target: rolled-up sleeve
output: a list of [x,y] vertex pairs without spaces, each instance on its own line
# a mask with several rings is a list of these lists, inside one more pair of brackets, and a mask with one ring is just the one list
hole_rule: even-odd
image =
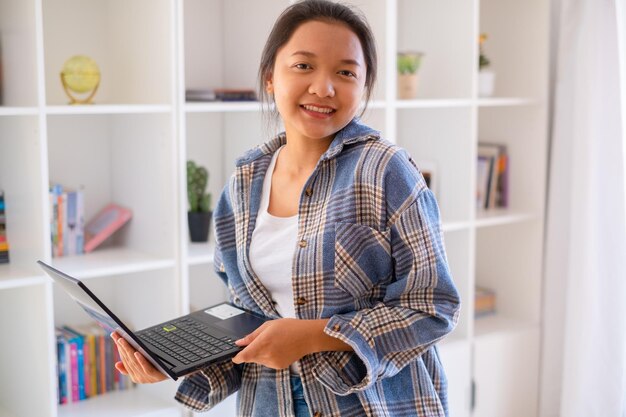
[[223,361],[205,368],[198,372],[186,377],[179,386],[175,396],[176,400],[186,407],[198,412],[207,411],[239,389],[241,385],[241,370],[239,366],[234,364],[230,359]]
[[314,371],[316,378],[336,394],[345,395],[368,388],[379,379],[393,376],[453,330],[457,322],[460,306],[460,299],[449,270],[440,226],[439,211],[435,198],[429,189],[424,188],[395,218],[390,228],[393,275],[383,298],[370,308],[332,316],[324,329],[324,333],[341,340],[353,348],[354,352],[324,352],[320,354],[320,365]]

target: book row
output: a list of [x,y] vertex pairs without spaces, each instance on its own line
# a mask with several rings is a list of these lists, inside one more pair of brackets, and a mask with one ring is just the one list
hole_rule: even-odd
[[107,392],[132,388],[134,384],[129,377],[121,374],[115,368],[115,363],[120,360],[116,345],[110,336],[100,327],[96,324],[77,326],[64,326],[56,329],[58,385],[58,404],[66,404],[81,401]]
[[507,153],[506,146],[502,145],[481,143],[478,145],[477,164],[476,205],[478,210],[483,210],[497,208],[508,208],[508,203],[509,191],[508,187],[509,169],[510,162]]
[[62,185],[54,184],[49,189],[51,229],[52,255],[54,257],[82,254],[84,251],[84,196],[82,191],[66,191]]
[[66,190],[61,184],[54,184],[49,188],[52,257],[58,257],[88,253],[94,250],[131,219],[133,212],[129,209],[112,203],[107,205],[89,221],[85,223],[85,199],[83,190]]
[[4,192],[0,189],[0,264],[9,263],[9,245],[6,234],[6,224],[5,205]]

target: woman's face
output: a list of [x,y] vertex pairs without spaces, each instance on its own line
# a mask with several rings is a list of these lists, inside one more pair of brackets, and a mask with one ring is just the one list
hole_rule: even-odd
[[326,140],[329,144],[336,132],[346,126],[356,114],[365,90],[366,68],[361,44],[356,34],[345,25],[318,21],[311,21],[303,24],[297,28],[288,42],[278,50],[273,73],[266,86],[268,92],[274,95],[275,103],[284,123],[288,140],[297,137],[308,140]]

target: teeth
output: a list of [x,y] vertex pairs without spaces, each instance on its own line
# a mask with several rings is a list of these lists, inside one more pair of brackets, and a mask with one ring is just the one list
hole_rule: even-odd
[[320,108],[315,106],[307,105],[303,105],[304,108],[310,111],[313,111],[326,114],[333,112],[335,110],[328,108]]

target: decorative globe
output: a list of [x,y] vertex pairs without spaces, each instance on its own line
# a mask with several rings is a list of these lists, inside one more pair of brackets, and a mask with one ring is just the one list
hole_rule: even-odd
[[[64,64],[61,73],[61,80],[66,93],[70,98],[71,104],[78,103],[91,103],[91,100],[99,85],[100,81],[100,73],[99,68],[95,61],[89,57],[82,55],[76,55],[67,60]],[[75,97],[71,92],[80,94],[89,93],[88,97],[82,100]]]

